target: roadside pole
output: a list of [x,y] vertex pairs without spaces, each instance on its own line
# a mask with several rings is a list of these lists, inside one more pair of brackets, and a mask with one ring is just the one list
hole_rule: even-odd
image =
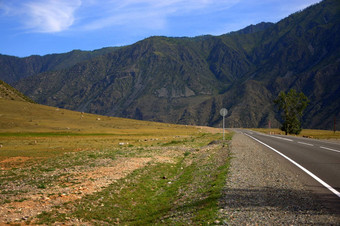
[[333,127],[334,131],[334,135],[336,132],[336,116],[334,116],[334,129]]
[[225,117],[228,113],[228,110],[226,108],[222,108],[220,111],[220,114],[223,118],[223,140],[225,140]]

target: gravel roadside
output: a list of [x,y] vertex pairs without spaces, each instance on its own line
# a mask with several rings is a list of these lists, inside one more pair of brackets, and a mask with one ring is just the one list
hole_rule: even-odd
[[226,187],[223,192],[223,198],[220,203],[221,207],[219,214],[220,222],[230,225],[251,225],[255,224],[266,225],[299,225],[303,224],[312,225],[340,225],[340,216],[331,212],[324,206],[319,203],[315,195],[308,191],[299,178],[299,176],[283,166],[275,156],[264,149],[264,147],[244,135],[239,133],[235,133],[232,140],[231,147],[232,158],[231,160],[230,175],[227,180]]

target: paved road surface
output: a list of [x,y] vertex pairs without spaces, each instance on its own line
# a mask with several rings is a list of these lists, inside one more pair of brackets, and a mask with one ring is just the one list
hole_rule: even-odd
[[[300,165],[299,170],[303,168],[311,173],[305,172],[307,176],[308,173],[310,178],[314,177],[313,181],[313,186],[319,187],[318,190],[324,193],[329,193],[328,202],[333,204],[333,208],[340,208],[340,144],[312,139],[294,137],[290,136],[270,135],[247,130],[236,130],[260,142],[272,150],[277,151],[281,153],[290,159],[296,162],[297,165]],[[328,187],[326,189],[320,187]]]

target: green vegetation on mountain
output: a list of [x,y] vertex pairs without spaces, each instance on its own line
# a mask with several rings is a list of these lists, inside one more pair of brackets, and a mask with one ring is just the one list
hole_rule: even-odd
[[[303,11],[295,13],[275,24],[265,23],[250,26],[239,31],[219,36],[201,36],[193,38],[181,38],[151,37],[129,46],[106,50],[105,54],[101,54],[71,63],[53,61],[49,70],[31,72],[29,77],[20,79],[19,73],[13,73],[16,64],[7,64],[3,59],[0,64],[5,64],[14,75],[7,74],[15,82],[15,87],[39,103],[93,113],[154,121],[189,124],[220,126],[219,108],[226,107],[230,113],[225,120],[228,127],[266,127],[270,121],[272,126],[279,126],[279,114],[275,114],[273,101],[281,91],[286,91],[293,88],[306,94],[310,101],[301,125],[306,128],[332,128],[334,115],[340,118],[340,2],[335,0],[325,0],[320,3],[309,7]],[[73,59],[73,56],[59,55],[63,60]]]

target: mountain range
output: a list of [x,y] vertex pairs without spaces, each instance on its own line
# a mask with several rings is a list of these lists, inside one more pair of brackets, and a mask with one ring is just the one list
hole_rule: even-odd
[[280,91],[286,91],[292,88],[303,92],[311,101],[305,112],[302,125],[306,128],[332,129],[334,117],[340,118],[340,2],[336,0],[324,0],[275,23],[262,23],[249,26],[241,30],[218,36],[207,35],[191,38],[186,37],[176,38],[154,36],[128,46],[104,48],[96,51],[83,51],[77,50],[63,54],[52,54],[44,56],[33,56],[22,58],[0,55],[0,79],[10,84],[38,103],[74,110],[98,114],[146,120],[185,124],[220,126],[222,119],[218,111],[224,106],[229,112],[226,118],[227,127],[265,127],[270,123],[272,127],[279,127],[280,115],[272,102]]

